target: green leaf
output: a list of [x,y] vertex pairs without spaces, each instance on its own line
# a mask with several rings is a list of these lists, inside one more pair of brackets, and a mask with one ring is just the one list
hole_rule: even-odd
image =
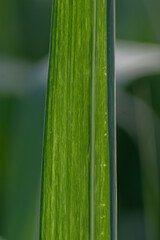
[[25,95],[25,97],[17,98],[8,97],[4,98],[0,97],[0,143],[2,147],[0,150],[0,192],[1,196],[0,201],[1,216],[0,214],[1,231],[1,235],[5,236],[5,239],[20,240],[33,240],[38,239],[39,231],[39,198],[41,163],[41,154],[43,130],[42,131],[43,125],[44,105],[45,99],[44,94],[44,90],[37,90]]
[[5,239],[0,236],[0,240],[5,240]]
[[[40,239],[56,239],[63,240],[77,239],[94,240],[103,239],[107,240],[116,239],[115,228],[116,224],[115,193],[115,142],[114,131],[115,127],[114,114],[114,58],[113,54],[114,42],[113,22],[110,25],[107,20],[113,21],[113,7],[112,1],[108,1],[109,10],[111,13],[107,19],[107,0],[86,0],[70,1],[72,0],[61,1],[55,0],[53,4],[53,17],[50,56],[49,78],[48,83],[43,160],[42,189],[41,216]],[[110,67],[107,78],[107,58],[109,61],[108,67]],[[112,175],[111,180],[111,186],[114,189],[110,189],[110,175]],[[110,38],[108,47],[106,39]],[[107,27],[111,32],[107,35]],[[113,205],[111,209],[111,200]],[[113,211],[114,216],[111,216]]]

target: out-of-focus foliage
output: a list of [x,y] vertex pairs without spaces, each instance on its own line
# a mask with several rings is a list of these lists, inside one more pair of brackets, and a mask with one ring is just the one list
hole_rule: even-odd
[[39,0],[7,0],[5,1],[0,1],[0,234],[7,239],[16,240],[27,239],[38,239],[39,205],[41,163],[44,113],[45,93],[45,83],[47,76],[46,72],[43,72],[44,66],[43,62],[45,62],[45,70],[47,70],[47,60],[36,62],[34,61],[48,56],[49,42],[51,3],[50,0],[43,1]]
[[117,0],[116,3],[116,8],[117,16],[116,14],[117,32],[117,38],[134,41],[145,42],[160,43],[160,33],[159,28],[160,16],[159,12],[160,6],[160,1],[158,0],[133,0],[135,1],[129,0]]
[[44,108],[44,95],[45,89],[32,92],[23,97],[0,98],[0,114],[3,118],[1,116],[1,130],[0,134],[1,150],[0,154],[1,154],[1,175],[1,197],[0,208],[1,212],[0,217],[0,223],[1,233],[8,239],[37,239],[38,229],[39,196],[39,192],[40,182],[39,184],[41,165],[41,154],[43,130]]
[[51,4],[51,0],[7,0],[3,1],[0,1],[0,53],[4,55],[12,55],[17,56],[23,58],[27,58],[31,60],[35,60],[47,54],[48,53],[49,39],[50,26]]

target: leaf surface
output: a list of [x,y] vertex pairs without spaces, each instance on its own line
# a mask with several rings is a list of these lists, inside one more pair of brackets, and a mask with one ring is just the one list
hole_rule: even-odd
[[49,240],[54,239],[64,240],[76,239],[95,240],[102,239],[111,240],[110,225],[110,178],[108,120],[108,95],[107,72],[107,4],[106,0],[86,0],[70,1],[72,0],[61,1],[55,0],[53,4],[53,16],[51,42],[49,74],[48,84],[46,114],[45,129],[43,163],[42,186],[41,220],[40,240],[45,239]]

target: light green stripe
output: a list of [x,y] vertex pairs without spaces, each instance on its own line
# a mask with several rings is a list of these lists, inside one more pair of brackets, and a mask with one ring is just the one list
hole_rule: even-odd
[[90,181],[90,222],[90,240],[94,240],[94,233],[95,215],[94,207],[95,201],[94,194],[95,194],[94,175],[94,168],[95,162],[94,158],[95,150],[95,55],[96,49],[95,51],[96,45],[96,11],[97,5],[96,7],[97,2],[95,0],[94,2],[94,6],[93,29],[93,40],[92,59],[92,79],[91,86],[92,90],[91,101],[92,101],[91,106],[91,154],[90,173],[91,176]]
[[108,136],[108,118],[107,95],[107,80],[106,82],[107,74],[107,61],[106,56],[107,46],[106,41],[107,37],[106,28],[107,30],[106,21],[106,12],[107,12],[105,0],[97,0],[97,7],[96,28],[95,67],[95,121],[95,154],[94,152],[95,160],[94,158],[95,164],[95,198],[94,206],[95,216],[95,222],[94,235],[96,240],[101,239],[110,239],[110,198],[109,177],[109,159]]

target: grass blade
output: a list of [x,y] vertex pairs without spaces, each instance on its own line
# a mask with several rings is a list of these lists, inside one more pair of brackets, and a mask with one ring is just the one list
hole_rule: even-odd
[[[63,1],[54,0],[53,7],[53,16],[48,87],[45,128],[43,165],[42,184],[41,219],[40,238],[49,240],[54,239],[64,240],[76,239],[95,240],[102,239],[111,240],[110,215],[110,168],[109,145],[108,122],[108,102],[114,110],[114,98],[111,103],[107,101],[108,97],[107,70],[107,0],[83,0],[73,1],[69,0]],[[112,114],[111,126],[110,137],[114,132],[114,114]],[[110,151],[113,160],[114,157],[115,145],[111,143],[112,151]],[[112,89],[114,92],[114,84],[112,84]]]

